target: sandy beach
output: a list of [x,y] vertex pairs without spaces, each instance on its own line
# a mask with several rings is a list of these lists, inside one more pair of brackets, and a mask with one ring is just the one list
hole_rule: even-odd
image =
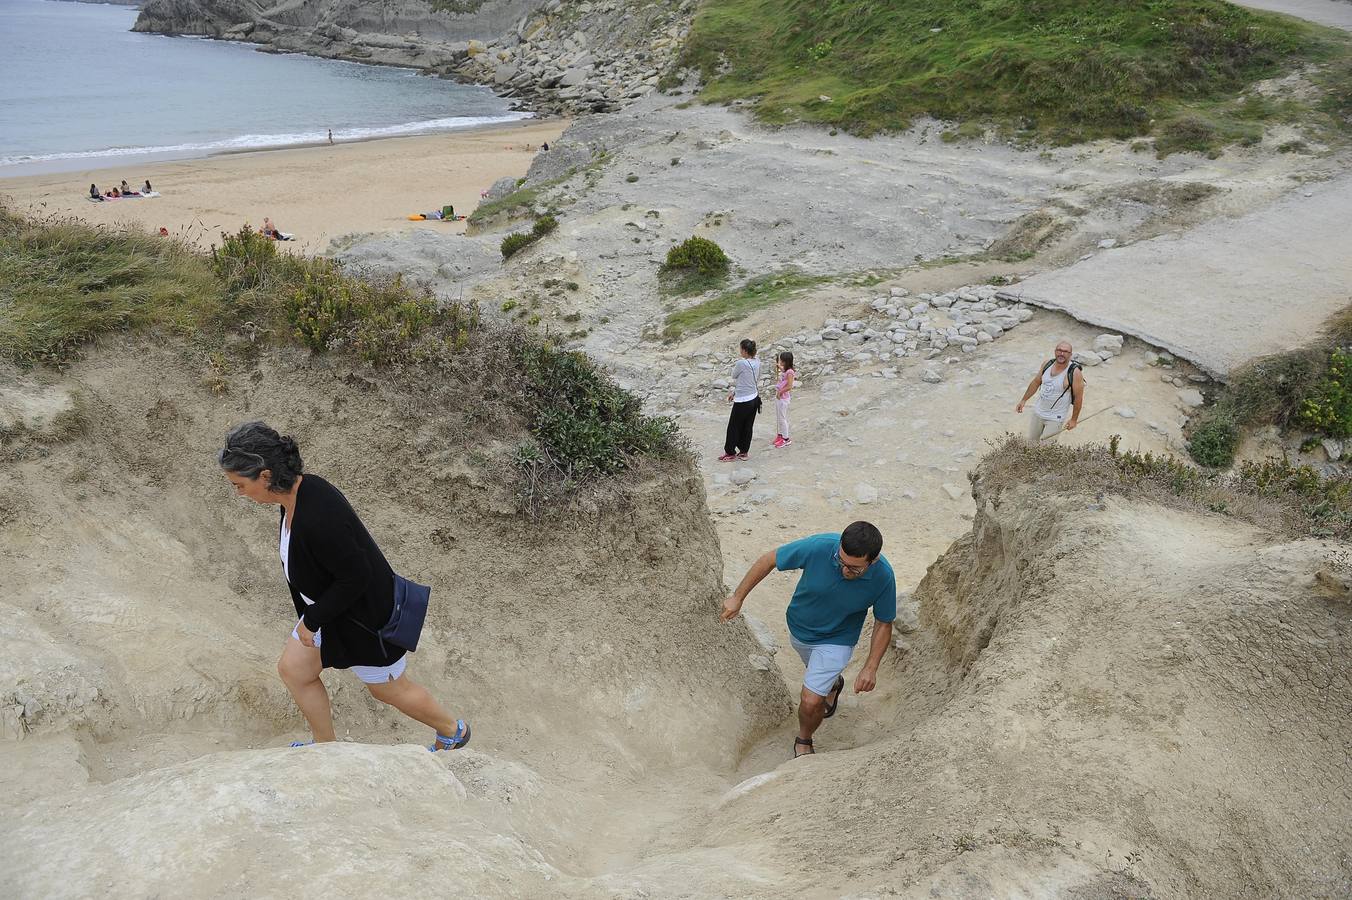
[[[283,231],[295,234],[294,250],[322,253],[333,238],[350,233],[433,229],[440,233],[463,233],[465,222],[408,221],[408,214],[429,211],[448,203],[467,214],[476,207],[481,192],[502,176],[524,176],[541,143],[556,140],[569,122],[557,119],[438,134],[231,154],[167,162],[129,164],[111,168],[0,179],[0,194],[14,209],[38,216],[74,215],[93,223],[127,224],[152,230],[164,226],[173,234],[204,247],[219,241],[220,231],[233,231],[246,222],[256,227],[266,215]],[[91,182],[104,190],[123,181],[138,186],[148,178],[161,197],[94,203],[85,199]]]

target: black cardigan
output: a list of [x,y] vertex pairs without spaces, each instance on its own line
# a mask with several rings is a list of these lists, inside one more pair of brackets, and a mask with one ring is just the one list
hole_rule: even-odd
[[[296,612],[312,632],[323,628],[320,650],[323,667],[386,666],[398,661],[406,651],[387,643],[383,647],[375,634],[388,620],[393,608],[394,572],[343,494],[324,479],[308,473],[303,475],[297,493],[288,552],[289,586]],[[300,598],[302,593],[315,602],[309,606]],[[278,534],[286,516],[282,509]]]

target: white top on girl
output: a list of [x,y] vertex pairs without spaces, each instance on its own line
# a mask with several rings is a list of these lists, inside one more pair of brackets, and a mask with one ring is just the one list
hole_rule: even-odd
[[758,395],[758,382],[760,367],[759,359],[741,357],[734,363],[734,379],[733,398],[734,402],[744,402],[756,399]]

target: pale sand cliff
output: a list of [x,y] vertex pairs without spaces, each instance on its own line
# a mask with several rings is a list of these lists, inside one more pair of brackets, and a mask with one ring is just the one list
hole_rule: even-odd
[[[467,214],[479,203],[480,192],[502,177],[524,175],[542,143],[556,140],[569,123],[565,120],[531,121],[480,130],[215,156],[208,158],[0,179],[0,196],[9,198],[12,208],[41,217],[74,215],[97,224],[127,223],[150,230],[166,227],[172,234],[204,247],[219,242],[220,231],[235,231],[245,222],[257,227],[267,215],[284,231],[295,235],[294,250],[314,253],[324,251],[332,238],[355,232],[378,232],[429,229],[441,234],[464,232],[464,223],[408,221],[409,213],[428,212],[449,203]],[[147,177],[161,197],[94,203],[85,199],[91,182],[106,190],[124,179],[138,187]]]

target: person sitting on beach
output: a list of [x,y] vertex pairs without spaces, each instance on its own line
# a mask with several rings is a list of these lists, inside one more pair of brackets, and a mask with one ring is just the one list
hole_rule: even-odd
[[149,194],[153,192],[150,181],[148,179],[144,182],[143,189],[143,193]]
[[550,150],[548,142],[543,142],[541,148],[542,151],[546,151]]
[[275,225],[271,221],[269,217],[265,217],[262,225],[260,229],[261,233],[270,238],[278,239],[279,232]]
[[123,179],[120,186],[121,193],[124,197],[130,195],[134,193],[130,187],[125,179]]
[[104,199],[98,190],[96,184],[91,183],[90,188],[90,199],[96,201],[102,202]]

